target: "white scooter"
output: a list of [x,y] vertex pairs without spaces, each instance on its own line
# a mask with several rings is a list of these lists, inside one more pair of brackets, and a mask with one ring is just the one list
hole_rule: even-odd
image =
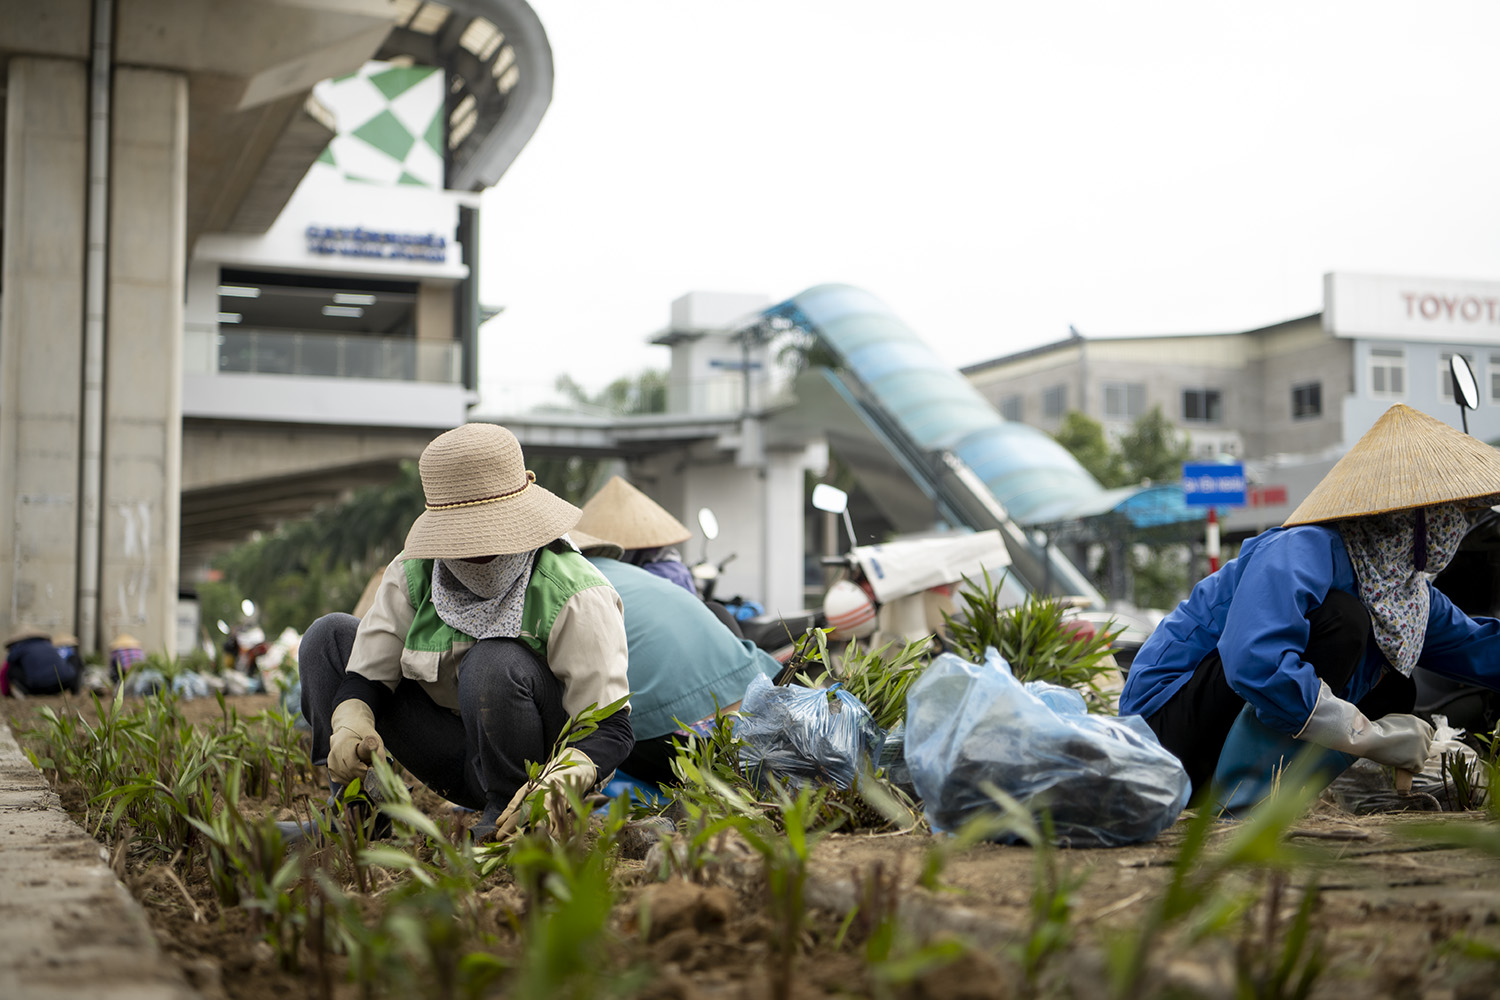
[[846,577],[835,582],[825,595],[824,610],[835,639],[870,638],[872,644],[916,641],[942,633],[945,613],[954,614],[956,592],[965,577],[979,583],[987,571],[992,582],[1000,583],[1002,607],[1023,602],[1025,590],[1007,572],[1011,559],[998,530],[969,533],[952,532],[873,545],[857,545],[848,511],[848,494],[828,484],[817,485],[811,501],[817,509],[842,515],[851,545],[849,552],[839,557],[825,557],[824,564],[843,566]]

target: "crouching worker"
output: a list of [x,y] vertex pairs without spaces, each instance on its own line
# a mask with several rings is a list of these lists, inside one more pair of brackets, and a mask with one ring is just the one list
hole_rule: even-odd
[[[334,789],[364,775],[375,754],[389,754],[436,793],[482,814],[471,832],[479,839],[508,832],[519,823],[528,762],[546,762],[567,719],[592,705],[603,707],[628,695],[625,632],[619,596],[564,538],[579,516],[578,509],[536,484],[514,435],[498,425],[468,424],[438,436],[424,451],[418,463],[427,507],[407,536],[404,550],[389,564],[366,616],[329,615],[315,621],[301,640],[302,713],[312,726],[312,760],[326,764]],[[549,817],[567,808],[566,786],[586,794],[630,754],[634,742],[628,709],[601,720],[596,731],[575,742],[544,783]]]
[[755,674],[776,675],[781,664],[753,643],[738,637],[698,597],[665,578],[622,560],[622,547],[575,528],[569,536],[621,596],[629,651],[628,667],[635,747],[620,767],[629,776],[656,784],[674,783],[671,762],[678,752],[687,727],[711,722],[718,712],[736,709]]
[[1464,682],[1500,688],[1500,620],[1467,617],[1430,583],[1454,555],[1474,516],[1500,499],[1500,452],[1404,404],[1392,407],[1330,471],[1284,523],[1247,541],[1236,558],[1205,579],[1157,628],[1136,656],[1120,701],[1120,712],[1141,714],[1166,747],[1183,762],[1197,795],[1212,783],[1219,788],[1220,804],[1231,810],[1252,804],[1274,787],[1275,773],[1309,743],[1329,750],[1320,766],[1328,781],[1359,756],[1412,772],[1423,768],[1434,731],[1413,713],[1416,686],[1409,676],[1416,665]]
[[0,694],[7,696],[45,695],[56,694],[66,691],[78,693],[82,675],[74,664],[60,655],[48,632],[30,626],[20,626],[5,640],[6,652],[4,663],[0,670]]
[[691,538],[690,530],[662,507],[621,477],[615,476],[583,505],[577,530],[597,539],[607,539],[618,545],[617,559],[674,583],[696,597],[698,592],[690,569],[682,560],[675,546]]

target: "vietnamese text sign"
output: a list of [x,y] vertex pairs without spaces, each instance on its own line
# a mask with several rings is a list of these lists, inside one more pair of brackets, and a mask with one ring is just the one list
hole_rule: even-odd
[[1243,506],[1246,501],[1246,484],[1243,464],[1184,464],[1182,483],[1185,503],[1189,505],[1212,506]]

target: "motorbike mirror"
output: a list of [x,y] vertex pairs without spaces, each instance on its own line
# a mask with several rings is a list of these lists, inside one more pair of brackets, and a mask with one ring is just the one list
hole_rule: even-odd
[[813,506],[819,510],[831,513],[842,513],[847,510],[848,496],[844,491],[828,484],[821,483],[814,486],[811,501]]
[[704,507],[698,511],[698,522],[706,539],[711,540],[716,539],[719,533],[719,527],[716,516],[711,509]]
[[812,503],[816,509],[829,513],[841,514],[851,548],[857,544],[848,509],[848,496],[846,492],[828,484],[816,484],[812,496]]
[[1477,383],[1467,359],[1456,353],[1450,356],[1450,368],[1455,397],[1463,408],[1476,410],[1479,403],[1479,393]]

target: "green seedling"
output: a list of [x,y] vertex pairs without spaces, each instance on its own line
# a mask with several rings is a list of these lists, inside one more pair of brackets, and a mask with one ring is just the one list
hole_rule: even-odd
[[889,730],[905,717],[907,691],[927,667],[928,639],[905,643],[898,651],[891,642],[871,650],[863,650],[856,641],[849,643],[839,657],[832,656],[828,647],[826,630],[812,630],[799,642],[798,655],[802,663],[819,666],[797,674],[797,681],[809,687],[818,687],[837,682],[867,707],[875,721],[882,729]]
[[1288,870],[1311,859],[1305,853],[1285,843],[1286,832],[1306,811],[1325,785],[1318,772],[1318,752],[1303,752],[1283,771],[1275,792],[1249,812],[1248,816],[1221,839],[1225,842],[1210,853],[1208,846],[1217,818],[1209,808],[1200,808],[1188,825],[1165,892],[1151,905],[1140,928],[1116,937],[1107,954],[1112,990],[1117,997],[1142,996],[1148,964],[1166,933],[1172,928],[1186,928],[1189,943],[1234,925],[1248,904],[1243,895],[1228,895],[1220,888],[1225,877],[1234,871]]
[[957,653],[976,663],[982,662],[987,648],[994,647],[1006,661],[1019,681],[1042,680],[1084,692],[1092,711],[1107,711],[1112,707],[1110,697],[1101,689],[1099,681],[1109,669],[1110,646],[1115,634],[1105,628],[1086,638],[1069,626],[1068,605],[1055,597],[1030,593],[1020,605],[1002,608],[1000,594],[1004,576],[993,582],[985,569],[980,583],[965,577],[959,595],[964,609],[957,615],[944,614],[945,626]]

